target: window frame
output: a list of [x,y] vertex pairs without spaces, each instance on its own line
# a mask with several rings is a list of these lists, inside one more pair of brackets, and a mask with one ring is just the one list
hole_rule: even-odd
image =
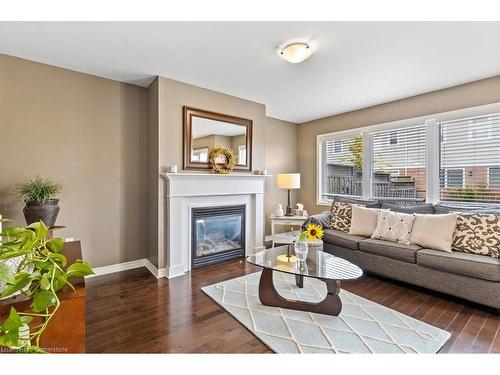
[[[465,168],[455,168],[451,167],[453,168],[442,168],[442,169],[444,172],[444,188],[465,188]],[[448,180],[449,180],[448,172],[451,170],[461,170],[462,172],[462,184],[459,186],[449,186]]]
[[498,186],[492,186],[491,183],[491,170],[492,168],[500,170],[500,166],[490,166],[488,167],[487,168],[487,184],[488,188],[493,189],[500,189],[500,184],[499,182]]
[[[322,185],[323,157],[322,143],[328,141],[334,141],[343,138],[361,136],[363,145],[362,188],[362,199],[372,199],[373,153],[373,133],[380,131],[386,131],[403,129],[409,127],[426,126],[426,197],[425,201],[429,203],[445,202],[440,199],[440,156],[441,138],[440,123],[449,121],[473,119],[480,116],[495,116],[500,114],[500,102],[481,106],[434,114],[373,125],[356,127],[352,129],[317,135],[316,144],[316,206],[331,206],[331,201],[322,200]],[[469,203],[484,206],[493,206],[497,204],[491,203],[471,202]]]

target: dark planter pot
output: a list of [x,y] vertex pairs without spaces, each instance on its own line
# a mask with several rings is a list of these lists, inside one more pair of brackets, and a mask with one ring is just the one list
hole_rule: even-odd
[[52,199],[44,203],[38,201],[26,202],[26,205],[23,210],[26,221],[28,225],[41,220],[49,228],[54,226],[59,212],[60,208],[58,204],[59,199]]

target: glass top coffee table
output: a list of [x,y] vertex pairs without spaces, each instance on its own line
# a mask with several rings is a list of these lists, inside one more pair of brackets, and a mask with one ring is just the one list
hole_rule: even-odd
[[[247,262],[263,268],[259,284],[259,299],[263,305],[313,312],[330,315],[339,315],[342,308],[341,300],[338,295],[341,281],[360,279],[364,273],[359,267],[344,259],[322,251],[322,248],[310,248],[306,261],[298,261],[294,255],[293,245],[285,245],[258,252],[246,258]],[[302,289],[304,277],[316,278],[325,282],[327,287],[327,295],[323,301],[316,303],[287,299],[279,295],[273,284],[273,276],[274,271],[287,273],[295,275],[296,285]]]

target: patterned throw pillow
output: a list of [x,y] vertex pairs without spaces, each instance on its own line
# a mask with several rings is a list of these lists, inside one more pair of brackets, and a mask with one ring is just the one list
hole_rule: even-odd
[[410,236],[415,216],[414,214],[409,214],[382,210],[378,212],[377,226],[371,238],[404,244],[410,244]]
[[352,212],[352,208],[351,204],[347,203],[339,202],[333,202],[331,208],[331,217],[330,228],[348,233],[350,229],[351,223]]
[[452,249],[453,251],[483,255],[499,258],[500,236],[500,215],[490,214],[458,213],[457,222],[453,238]]

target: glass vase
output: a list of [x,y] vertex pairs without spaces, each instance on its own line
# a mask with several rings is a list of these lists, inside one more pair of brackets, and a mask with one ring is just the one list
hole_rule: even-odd
[[295,254],[297,258],[297,260],[302,262],[306,260],[308,253],[308,243],[305,241],[295,241],[294,246]]

